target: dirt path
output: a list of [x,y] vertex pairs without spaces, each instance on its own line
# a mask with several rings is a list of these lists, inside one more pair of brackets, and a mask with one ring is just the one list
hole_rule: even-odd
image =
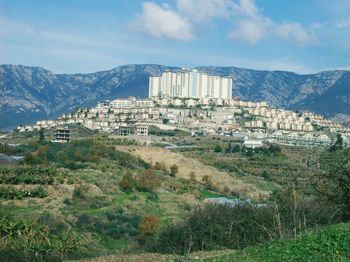
[[267,197],[270,193],[269,191],[264,191],[257,189],[257,187],[251,183],[243,181],[240,177],[236,177],[226,172],[220,171],[213,167],[204,164],[198,160],[186,157],[178,152],[173,152],[164,148],[139,146],[116,146],[116,149],[122,151],[127,152],[149,163],[155,164],[157,162],[164,162],[168,168],[175,163],[178,167],[179,171],[176,177],[188,179],[192,170],[194,172],[197,181],[202,181],[202,178],[207,175],[211,177],[212,180],[219,190],[223,190],[226,186],[231,191],[239,192],[243,196],[252,199],[259,199]]

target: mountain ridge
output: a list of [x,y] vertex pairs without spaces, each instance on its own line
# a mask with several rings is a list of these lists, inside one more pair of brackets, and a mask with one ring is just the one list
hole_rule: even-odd
[[[111,69],[92,73],[57,74],[42,67],[6,64],[0,66],[0,90],[1,94],[0,103],[0,128],[11,128],[19,124],[32,123],[39,119],[47,119],[56,117],[63,113],[71,111],[76,107],[86,107],[95,105],[99,100],[112,99],[129,96],[148,97],[148,78],[152,75],[158,75],[167,70],[180,70],[180,67],[151,64],[132,64],[119,66]],[[257,101],[262,100],[267,101],[273,106],[294,110],[307,110],[314,111],[339,120],[345,123],[350,123],[350,71],[342,70],[332,70],[311,74],[299,74],[287,71],[277,71],[246,69],[237,67],[200,66],[195,68],[213,75],[230,76],[234,77],[233,95],[245,100]]]

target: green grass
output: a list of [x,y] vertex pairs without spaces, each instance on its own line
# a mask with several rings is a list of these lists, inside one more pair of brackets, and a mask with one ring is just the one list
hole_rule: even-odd
[[231,254],[215,257],[201,259],[200,261],[264,261],[350,261],[350,223],[345,223],[332,226],[321,228],[310,233],[299,235],[296,239],[280,241],[275,241],[255,247],[247,248],[237,252],[233,251]]
[[212,198],[225,197],[225,195],[221,194],[206,190],[201,190],[200,192],[200,196],[203,198]]

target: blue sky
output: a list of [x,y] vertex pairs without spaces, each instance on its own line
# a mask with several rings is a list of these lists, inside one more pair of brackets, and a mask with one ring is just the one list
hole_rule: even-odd
[[125,64],[139,64],[148,63],[178,66],[189,68],[202,65],[233,66],[256,69],[285,70],[301,73],[312,73],[324,70],[337,69],[350,69],[350,0],[296,0],[292,1],[270,0],[173,0],[166,1],[152,0],[147,1],[133,0],[0,0],[0,64],[19,64],[41,66],[57,73],[81,73],[107,70]]

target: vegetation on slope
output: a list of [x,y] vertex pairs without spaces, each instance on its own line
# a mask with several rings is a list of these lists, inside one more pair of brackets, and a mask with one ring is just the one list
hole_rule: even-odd
[[254,247],[244,249],[241,251],[226,255],[208,259],[202,259],[201,261],[245,261],[326,261],[346,261],[350,260],[350,223],[345,223],[317,229],[309,233],[298,235],[295,239],[280,241],[275,241]]

